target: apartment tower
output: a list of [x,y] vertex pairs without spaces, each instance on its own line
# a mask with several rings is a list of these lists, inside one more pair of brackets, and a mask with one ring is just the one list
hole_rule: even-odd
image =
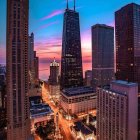
[[7,42],[6,55],[6,66],[7,66],[6,70],[7,78],[6,76],[7,88],[7,136],[7,140],[28,140],[30,136],[30,120],[29,113],[28,92],[28,83],[29,85],[28,78],[28,19],[29,13],[28,15],[29,7],[29,1],[27,0],[7,0],[7,37],[6,44]]
[[136,83],[131,83],[126,81],[122,81],[118,80],[119,81],[113,81],[110,86],[98,87],[97,90],[97,140],[137,140],[137,128],[138,124],[137,119],[138,115],[138,97],[137,99],[138,93],[138,84]]

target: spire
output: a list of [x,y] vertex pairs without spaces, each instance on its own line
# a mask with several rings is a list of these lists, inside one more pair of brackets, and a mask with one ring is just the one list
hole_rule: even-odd
[[55,56],[54,58],[54,63],[55,61]]
[[74,1],[74,12],[76,9],[76,5],[75,7],[76,3],[75,0]]
[[67,9],[69,9],[68,2],[68,0],[67,1]]

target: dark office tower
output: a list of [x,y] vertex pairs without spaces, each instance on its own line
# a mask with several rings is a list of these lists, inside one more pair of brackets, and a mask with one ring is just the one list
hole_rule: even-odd
[[93,79],[93,87],[101,86],[108,85],[110,84],[110,80],[111,82],[114,78],[114,28],[103,24],[97,24],[93,26],[92,27],[92,61]]
[[34,51],[34,79],[35,81],[39,80],[39,57],[36,56],[36,51]]
[[29,82],[32,84],[34,82],[35,78],[35,74],[34,61],[34,35],[32,32],[31,35],[28,36],[28,56],[29,70]]
[[[116,37],[116,79],[125,80],[132,82],[136,82],[138,83],[138,87],[139,93],[140,95],[140,5],[139,5],[132,3],[123,7],[119,10],[115,12],[115,19]],[[139,130],[138,139],[140,139],[140,111],[139,114],[139,124],[138,128]],[[140,101],[139,103],[139,108],[140,106]]]
[[8,121],[7,126],[7,140],[28,140],[30,135],[30,120],[29,116],[28,95],[28,83],[29,85],[28,78],[28,17],[29,1],[27,0],[7,0],[7,39],[6,58],[6,62],[7,66],[6,70],[7,78],[6,76],[7,90],[7,117]]
[[139,92],[140,90],[140,5],[139,5],[132,3],[133,4],[129,4],[123,7],[115,13],[115,19],[116,37],[116,79],[123,80],[125,80],[133,82],[138,82],[139,86]]
[[65,11],[64,16],[63,33],[62,49],[61,66],[61,89],[73,87],[83,86],[83,77],[82,62],[81,45],[80,30],[79,17],[79,13],[75,11],[75,7],[74,10],[70,10],[68,7],[68,3],[67,5],[67,9]]
[[32,32],[31,34],[28,38],[28,54],[29,68],[31,72],[34,68],[34,35]]
[[92,82],[92,70],[89,70],[85,71],[85,86],[91,86]]

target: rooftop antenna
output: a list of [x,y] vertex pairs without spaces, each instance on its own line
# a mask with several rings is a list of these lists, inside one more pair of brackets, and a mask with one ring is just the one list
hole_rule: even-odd
[[75,6],[75,2],[76,4],[75,0],[74,1],[74,12],[76,8]]
[[67,1],[67,9],[69,9],[68,2],[68,0]]

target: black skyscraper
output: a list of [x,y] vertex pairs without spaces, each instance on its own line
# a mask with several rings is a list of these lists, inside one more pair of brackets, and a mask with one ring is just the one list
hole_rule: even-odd
[[136,82],[138,83],[139,97],[138,101],[139,99],[138,105],[139,103],[138,111],[139,109],[138,116],[138,140],[140,140],[140,5],[133,3],[132,3],[123,7],[115,13],[115,18],[116,38],[116,79],[119,80],[126,80],[130,82]]
[[75,11],[75,0],[74,2],[74,10],[70,10],[68,7],[68,2],[67,5],[67,9],[65,10],[64,17],[63,33],[62,50],[61,67],[61,89],[73,87],[83,86],[83,76],[82,63],[81,46],[80,30],[79,19],[79,13]]

